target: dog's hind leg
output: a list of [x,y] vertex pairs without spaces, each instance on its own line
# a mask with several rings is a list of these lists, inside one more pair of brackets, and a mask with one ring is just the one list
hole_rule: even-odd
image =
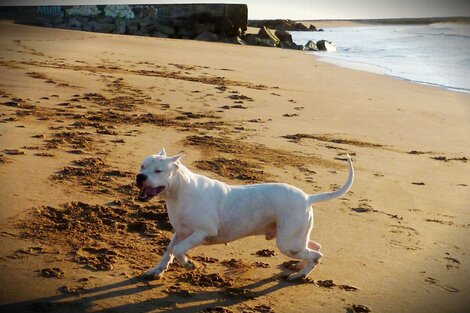
[[[299,271],[301,270],[307,265],[308,261],[302,260],[298,262],[293,264],[290,266],[288,268],[295,271]],[[307,247],[313,250],[318,251],[321,249],[321,245],[318,243],[312,240],[310,240]]]
[[293,258],[302,260],[295,266],[295,270],[299,270],[298,272],[291,274],[286,278],[289,280],[293,280],[306,277],[314,270],[315,266],[319,263],[321,258],[324,257],[322,253],[306,247],[306,244],[302,246],[298,244],[291,244],[284,246],[278,243],[280,250],[286,255]]
[[313,226],[313,217],[311,213],[307,216],[299,217],[298,215],[295,219],[289,220],[285,220],[282,225],[279,225],[277,233],[277,244],[282,253],[290,257],[301,260],[297,266],[303,266],[299,272],[289,275],[287,279],[293,280],[307,277],[314,268],[319,262],[323,255],[315,250],[319,250],[321,246],[314,241],[310,241],[309,238],[310,233]]
[[301,278],[305,278],[314,270],[315,266],[319,263],[321,258],[323,257],[322,253],[312,250],[307,248],[299,253],[297,253],[295,257],[297,258],[301,258],[303,260],[301,263],[305,262],[305,260],[307,261],[305,265],[299,272],[291,274],[286,278],[289,280],[295,280]]
[[310,240],[308,244],[308,248],[313,249],[311,250],[319,251],[321,249],[321,245],[318,243],[312,240]]

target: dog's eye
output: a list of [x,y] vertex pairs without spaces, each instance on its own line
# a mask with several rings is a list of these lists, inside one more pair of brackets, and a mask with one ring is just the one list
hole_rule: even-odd
[[156,170],[158,169],[154,170],[154,174],[155,172],[157,174],[163,172],[160,170]]
[[141,165],[140,170],[143,170],[144,169],[144,165]]

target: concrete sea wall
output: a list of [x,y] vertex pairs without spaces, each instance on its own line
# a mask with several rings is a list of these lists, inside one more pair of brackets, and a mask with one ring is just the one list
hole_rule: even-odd
[[18,23],[41,26],[97,32],[149,36],[174,38],[195,39],[199,36],[213,34],[219,38],[230,38],[240,36],[247,30],[248,8],[243,4],[157,4],[153,5],[89,5],[67,6],[36,6],[14,7],[0,7],[0,17],[9,18]]

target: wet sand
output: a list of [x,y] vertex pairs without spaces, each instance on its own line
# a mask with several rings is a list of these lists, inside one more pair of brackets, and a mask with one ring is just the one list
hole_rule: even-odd
[[[0,22],[0,58],[0,222],[0,311],[5,312],[102,312],[430,312],[462,312],[469,307],[470,199],[470,145],[470,95],[462,94],[326,64],[303,52],[202,42],[100,34],[23,26]],[[171,154],[185,153],[184,164],[194,171],[234,184],[277,181],[292,184],[310,193],[329,191],[341,185],[347,177],[346,153],[352,154],[357,175],[352,190],[343,198],[315,206],[315,225],[311,236],[323,246],[324,259],[307,280],[294,283],[283,280],[292,261],[280,253],[273,242],[260,237],[245,238],[227,245],[197,247],[188,254],[198,268],[188,272],[175,263],[161,280],[148,281],[138,276],[159,261],[172,233],[163,201],[137,202],[133,179],[142,159],[163,147]]]

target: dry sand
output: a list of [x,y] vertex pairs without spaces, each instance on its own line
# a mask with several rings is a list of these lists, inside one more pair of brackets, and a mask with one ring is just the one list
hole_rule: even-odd
[[[63,312],[167,312],[409,312],[462,312],[469,308],[470,276],[470,168],[469,164],[470,96],[368,73],[335,67],[298,51],[199,42],[99,34],[14,25],[3,21],[0,25],[0,147],[0,226],[0,312],[58,311]],[[199,268],[189,273],[175,264],[163,279],[147,282],[138,276],[158,261],[171,233],[163,204],[157,199],[147,203],[137,202],[133,178],[142,158],[164,146],[169,153],[185,152],[184,164],[194,170],[231,183],[277,181],[290,183],[310,193],[332,190],[346,180],[345,152],[353,155],[357,177],[351,192],[339,200],[316,205],[313,238],[322,244],[325,257],[308,280],[296,284],[281,279],[287,259],[276,249],[275,242],[256,237],[243,239],[227,245],[198,247],[189,253]]]

